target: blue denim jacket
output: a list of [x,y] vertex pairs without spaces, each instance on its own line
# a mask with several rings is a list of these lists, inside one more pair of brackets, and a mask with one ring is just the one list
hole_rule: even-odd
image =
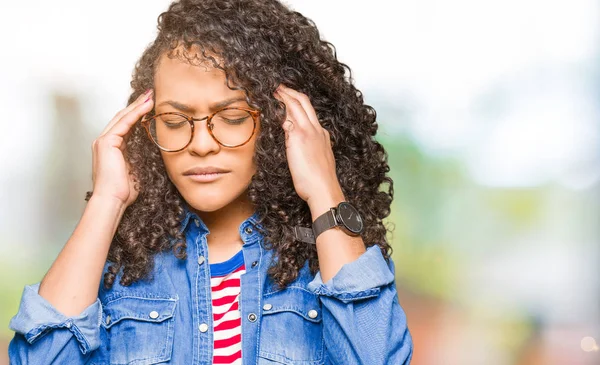
[[[105,290],[101,281],[97,300],[76,317],[66,317],[38,294],[39,283],[25,286],[17,314],[11,319],[9,327],[16,333],[9,345],[10,364],[211,364],[213,348],[211,298],[206,226],[196,214],[187,210],[182,225],[188,244],[188,260],[178,260],[170,251],[155,255],[153,280],[137,282],[128,287],[119,285],[120,271],[111,290]],[[378,246],[372,246],[355,261],[345,264],[332,279],[324,284],[319,271],[311,276],[307,261],[295,281],[286,288],[277,290],[266,273],[273,250],[264,249],[255,213],[240,225],[239,232],[244,243],[242,249],[246,271],[241,277],[241,294],[239,299],[242,327],[242,360],[245,365],[290,364],[299,365],[344,364],[386,365],[409,364],[412,357],[413,345],[405,314],[399,303],[395,285],[393,260],[386,262]],[[110,263],[106,262],[104,273]]]

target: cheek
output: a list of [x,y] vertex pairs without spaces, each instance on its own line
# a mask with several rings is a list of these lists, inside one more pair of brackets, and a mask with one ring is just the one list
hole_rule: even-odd
[[174,160],[173,155],[167,155],[166,153],[162,152],[161,153],[161,154],[163,161],[168,177],[172,180],[172,176],[176,175],[175,167],[176,165]]
[[254,146],[252,146],[252,149],[250,149],[245,153],[239,157],[240,164],[239,164],[237,169],[240,175],[243,175],[238,177],[243,179],[249,181],[256,171],[256,166],[253,160]]

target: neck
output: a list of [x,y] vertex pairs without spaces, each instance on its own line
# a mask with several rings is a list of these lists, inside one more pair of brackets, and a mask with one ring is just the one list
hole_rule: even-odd
[[243,242],[239,233],[239,228],[242,223],[254,213],[254,209],[245,192],[232,202],[218,210],[209,212],[199,211],[190,206],[189,208],[199,216],[206,225],[210,232],[207,237],[207,243],[209,247],[209,262],[215,263],[224,261],[241,249]]

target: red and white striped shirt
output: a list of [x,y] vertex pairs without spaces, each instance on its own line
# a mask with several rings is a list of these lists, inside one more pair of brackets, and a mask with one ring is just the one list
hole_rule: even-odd
[[235,255],[226,261],[220,263],[210,264],[211,280],[211,288],[213,315],[214,341],[213,364],[233,364],[238,365],[242,364],[241,329],[241,314],[239,308],[240,282],[240,277],[245,271],[244,258],[241,250]]

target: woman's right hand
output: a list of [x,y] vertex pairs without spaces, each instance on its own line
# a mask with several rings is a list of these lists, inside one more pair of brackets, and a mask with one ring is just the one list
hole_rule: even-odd
[[130,167],[124,156],[127,138],[132,127],[143,115],[151,111],[153,102],[152,94],[153,90],[151,89],[139,96],[137,100],[116,114],[106,127],[98,138],[93,141],[92,146],[93,167],[92,165],[93,193],[94,198],[111,199],[116,199],[127,207],[135,201],[139,193],[135,187],[133,177],[130,173]]

